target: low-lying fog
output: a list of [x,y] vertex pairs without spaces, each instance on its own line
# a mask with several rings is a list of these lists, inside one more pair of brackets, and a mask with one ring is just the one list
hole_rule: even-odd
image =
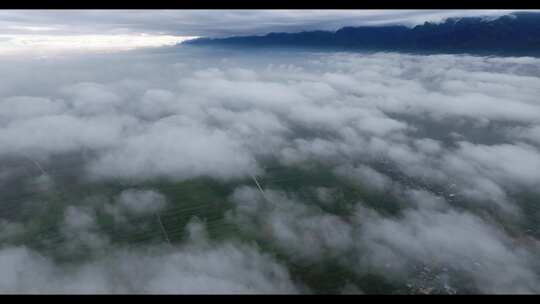
[[386,53],[341,53],[292,50],[229,50],[183,46],[111,54],[77,55],[34,58],[0,58],[0,292],[43,293],[540,293],[540,59]]

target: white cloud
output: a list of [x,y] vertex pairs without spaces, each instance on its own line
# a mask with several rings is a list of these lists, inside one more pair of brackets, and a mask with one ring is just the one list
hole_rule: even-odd
[[340,176],[350,180],[355,183],[359,184],[366,185],[379,191],[388,190],[392,185],[392,180],[386,176],[373,169],[369,167],[364,165],[360,165],[356,167],[342,165],[334,169],[334,173],[338,176]]
[[3,123],[8,122],[11,120],[36,117],[47,115],[61,114],[65,109],[65,104],[60,100],[52,101],[46,98],[26,96],[17,96],[3,99],[0,103],[0,121]]
[[460,146],[457,155],[472,164],[474,168],[486,176],[506,183],[530,186],[534,188],[540,185],[540,174],[536,168],[540,167],[540,154],[538,150],[531,146],[523,144],[512,145],[508,144],[494,145],[475,145],[468,142],[459,142]]
[[273,242],[278,246],[289,252],[294,259],[300,261],[319,259],[323,256],[339,255],[350,247],[352,242],[352,228],[338,216],[323,213],[317,209],[287,197],[285,193],[269,190],[265,191],[266,200],[262,198],[257,189],[249,187],[243,187],[235,190],[231,198],[237,205],[236,209],[228,216],[231,221],[242,224],[243,228],[251,230],[261,235],[264,240]]
[[[329,256],[363,275],[369,269],[390,280],[412,277],[410,265],[427,264],[434,269],[454,266],[482,292],[538,292],[534,258],[538,256],[536,239],[528,243],[521,242],[523,220],[534,215],[524,213],[516,193],[538,194],[540,155],[537,137],[540,114],[537,68],[535,58],[491,58],[450,55],[421,56],[390,53],[369,54],[292,52],[261,53],[229,52],[211,55],[180,49],[175,54],[141,53],[10,63],[4,61],[0,75],[8,83],[0,91],[0,164],[3,189],[12,190],[10,181],[23,179],[25,189],[46,192],[62,189],[61,179],[56,179],[56,171],[73,170],[75,182],[130,182],[130,189],[103,200],[103,211],[85,200],[70,202],[59,224],[62,237],[70,241],[61,247],[66,254],[83,251],[93,256],[70,270],[24,247],[0,249],[0,263],[6,264],[6,275],[0,277],[1,291],[57,292],[298,292],[285,267],[250,245],[225,242],[218,244],[208,236],[202,221],[188,224],[189,244],[170,252],[130,252],[119,249],[98,224],[99,210],[113,216],[121,226],[129,214],[151,214],[167,208],[164,195],[137,184],[158,178],[176,182],[204,176],[227,182],[242,182],[252,174],[265,178],[268,162],[294,167],[312,163],[327,165],[340,182],[357,183],[408,203],[393,217],[377,213],[357,201],[344,202],[359,207],[356,215],[335,215],[331,211],[341,191],[333,185],[309,185],[323,205],[307,201],[300,192],[265,189],[269,202],[265,202],[256,188],[238,187],[231,197],[235,207],[227,213],[229,222],[276,247],[294,261],[322,261]],[[26,156],[40,161],[47,174],[28,177],[14,165]],[[23,222],[1,218],[2,238],[10,239],[25,229]],[[34,70],[31,82],[23,76]],[[81,158],[75,166],[68,157]],[[503,230],[500,225],[510,226],[511,233]]]
[[155,213],[165,208],[166,204],[166,200],[164,196],[158,192],[150,190],[145,190],[129,189],[121,192],[118,197],[116,202],[119,206],[121,208],[125,209],[127,212],[139,215],[144,214],[150,214]]
[[90,164],[89,170],[96,177],[120,177],[142,179],[161,176],[182,179],[206,175],[224,179],[244,176],[251,172],[256,172],[258,168],[253,158],[238,139],[221,130],[214,130],[193,123],[184,117],[176,117],[172,116],[156,123],[142,133],[126,138],[121,145],[105,153],[94,163]]
[[529,266],[534,258],[529,252],[520,248],[516,248],[509,237],[501,231],[489,225],[480,219],[470,214],[455,212],[407,211],[403,217],[399,219],[384,218],[372,212],[360,210],[358,214],[362,228],[360,244],[368,250],[369,259],[368,263],[375,267],[380,267],[380,271],[388,276],[398,275],[404,271],[411,271],[412,266],[411,262],[425,264],[432,268],[440,268],[445,267],[454,269],[471,277],[481,291],[487,293],[538,293],[538,283],[535,273]]
[[209,244],[197,242],[191,242],[182,247],[167,250],[158,248],[134,249],[130,250],[118,249],[108,254],[77,265],[63,266],[25,247],[10,247],[0,249],[0,267],[4,270],[0,276],[0,292],[5,293],[121,293],[188,293],[192,294],[205,293],[225,294],[250,293],[294,293],[298,292],[286,269],[267,254],[262,253],[253,247],[235,243]]

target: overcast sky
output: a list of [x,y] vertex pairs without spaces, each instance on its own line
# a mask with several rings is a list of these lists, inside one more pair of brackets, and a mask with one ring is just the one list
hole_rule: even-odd
[[262,33],[272,31],[288,31],[322,29],[336,29],[345,25],[378,24],[392,23],[415,24],[428,20],[432,21],[452,16],[489,15],[501,15],[510,11],[491,10],[331,10],[146,10],[5,10],[0,13],[0,31],[4,34],[40,33],[55,34],[119,34],[134,33],[163,34],[187,36],[212,36]]
[[349,25],[365,25],[398,24],[413,25],[427,21],[440,21],[447,17],[462,16],[497,16],[509,13],[512,10],[2,10],[0,14],[0,54],[23,49],[44,48],[79,48],[83,46],[87,49],[122,46],[156,46],[176,43],[184,37],[202,36],[211,37],[253,34],[261,34],[274,31],[333,30]]

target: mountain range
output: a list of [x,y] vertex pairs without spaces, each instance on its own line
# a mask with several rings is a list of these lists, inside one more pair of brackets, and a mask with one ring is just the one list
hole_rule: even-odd
[[301,47],[346,50],[400,51],[438,53],[463,53],[522,56],[540,56],[540,13],[532,12],[518,12],[491,19],[480,17],[449,18],[439,23],[428,22],[412,27],[400,25],[344,27],[336,31],[307,31],[295,33],[270,33],[258,36],[236,36],[224,38],[200,38],[183,42],[189,45],[211,45],[253,47]]

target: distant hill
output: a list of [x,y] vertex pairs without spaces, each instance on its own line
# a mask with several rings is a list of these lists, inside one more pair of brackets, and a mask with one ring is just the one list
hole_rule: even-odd
[[307,47],[341,49],[345,50],[352,49],[447,53],[469,53],[503,55],[517,55],[540,56],[540,13],[526,12],[519,12],[492,19],[477,17],[450,18],[441,23],[432,23],[428,22],[414,27],[409,27],[397,25],[391,26],[376,26],[344,27],[334,32],[326,31],[311,31],[295,33],[271,33],[261,36],[242,36],[223,38],[201,38],[184,42],[190,45],[209,45],[267,47]]

